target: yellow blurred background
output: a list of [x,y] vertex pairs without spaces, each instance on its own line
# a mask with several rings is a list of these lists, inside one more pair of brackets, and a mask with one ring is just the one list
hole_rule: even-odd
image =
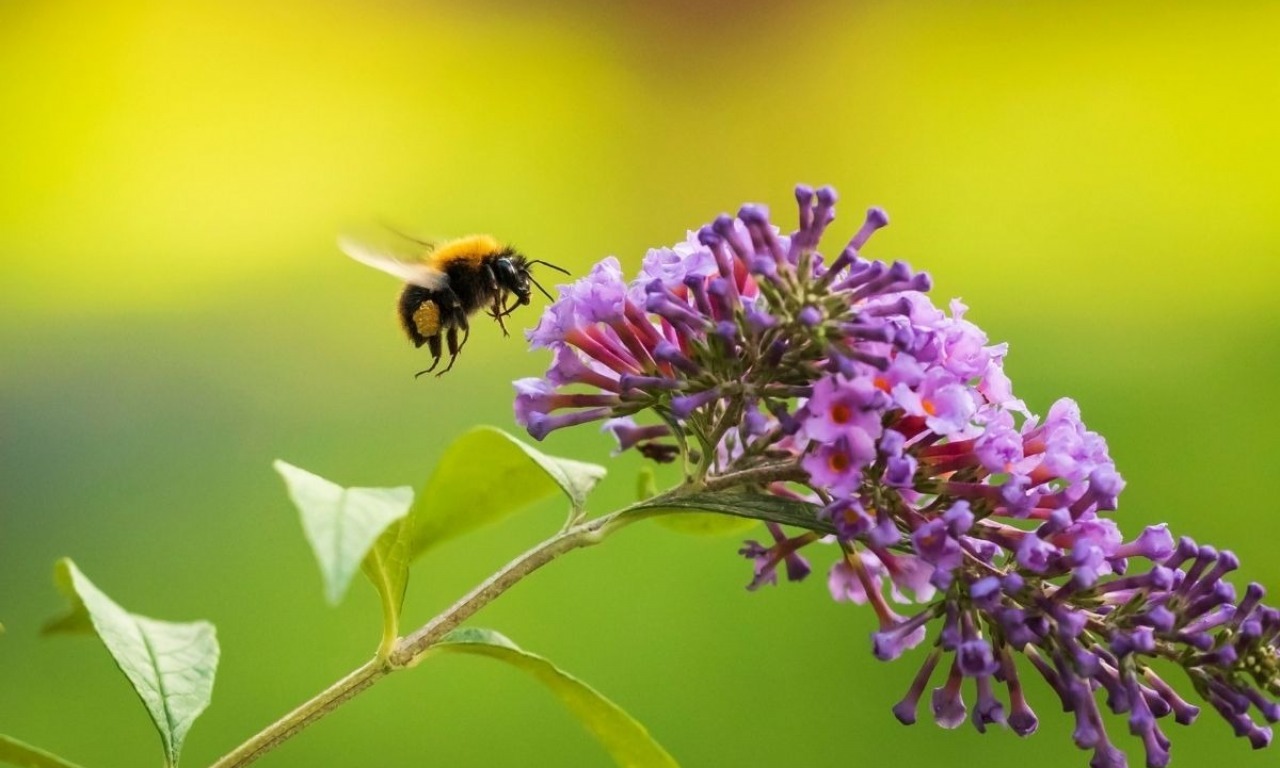
[[[1010,341],[1009,372],[1034,411],[1068,394],[1106,437],[1129,484],[1118,515],[1129,532],[1156,521],[1242,555],[1244,578],[1280,588],[1274,486],[1280,379],[1280,7],[1273,3],[633,3],[53,2],[0,5],[0,622],[0,730],[92,767],[159,764],[156,739],[123,679],[93,640],[38,638],[40,622],[62,608],[48,574],[63,554],[130,610],[171,620],[212,619],[224,649],[213,704],[189,736],[185,765],[205,764],[369,656],[377,641],[378,604],[364,584],[332,610],[270,459],[280,457],[348,485],[420,484],[445,444],[474,423],[511,424],[509,380],[541,372],[546,357],[482,325],[448,377],[414,381],[425,356],[399,337],[393,318],[395,281],[343,258],[333,246],[338,231],[383,220],[430,237],[489,231],[579,274],[607,254],[634,269],[643,253],[746,201],[767,202],[785,229],[795,182],[835,184],[843,197],[835,237],[853,232],[866,205],[884,205],[894,221],[868,252],[933,272],[937,301],[961,295],[993,339]],[[916,656],[885,666],[869,655],[870,612],[830,602],[819,570],[810,582],[749,594],[736,539],[696,539],[645,526],[547,568],[475,618],[594,684],[637,716],[686,765],[928,765],[957,756],[991,765],[1085,766],[1045,686],[1032,688],[1043,725],[1032,738],[897,725],[889,711],[915,673]],[[385,682],[263,760],[262,765],[604,765],[606,756],[535,682],[480,660],[443,658]],[[420,623],[562,520],[558,503],[547,503],[502,526],[447,545],[414,571],[406,620]],[[1275,765],[1207,713],[1193,729],[1170,726],[1176,765]],[[549,438],[548,451],[610,465],[597,512],[628,501],[639,464],[589,428]],[[1138,765],[1142,752],[1118,718],[1109,728]]]

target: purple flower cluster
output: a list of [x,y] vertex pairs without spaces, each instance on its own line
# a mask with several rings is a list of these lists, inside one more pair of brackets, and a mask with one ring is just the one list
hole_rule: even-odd
[[[517,380],[516,418],[537,439],[561,427],[603,420],[620,445],[662,462],[683,458],[689,489],[740,479],[743,486],[813,506],[812,525],[794,537],[770,521],[771,544],[750,541],[740,552],[755,563],[751,588],[776,582],[779,564],[792,581],[811,572],[800,549],[825,542],[840,554],[828,577],[833,598],[871,604],[880,622],[872,652],[887,661],[933,637],[922,666],[894,713],[904,724],[916,721],[919,700],[944,661],[943,684],[931,690],[929,704],[936,723],[952,729],[968,718],[980,732],[996,723],[1026,736],[1038,722],[1023,693],[1015,653],[1047,681],[1076,721],[1074,743],[1093,752],[1092,767],[1126,765],[1103,725],[1102,706],[1127,718],[1129,730],[1142,741],[1148,766],[1166,766],[1170,748],[1160,720],[1188,724],[1199,714],[1149,664],[1157,658],[1184,670],[1196,692],[1256,748],[1268,745],[1280,708],[1280,611],[1262,604],[1263,588],[1251,583],[1240,596],[1225,576],[1239,565],[1233,554],[1174,537],[1160,525],[1127,542],[1110,516],[1124,485],[1101,437],[1084,426],[1075,402],[1061,399],[1039,420],[1015,397],[1003,367],[1005,345],[992,345],[956,301],[943,313],[928,299],[929,278],[903,264],[866,260],[859,251],[888,218],[874,207],[849,243],[828,263],[817,248],[834,215],[835,192],[799,187],[799,228],[785,236],[770,224],[764,207],[747,204],[736,217],[722,216],[673,248],[649,251],[637,279],[627,282],[614,258],[562,290],[528,338],[555,355],[545,378]],[[888,606],[886,586],[895,600],[918,609],[905,617]],[[645,411],[657,422],[641,426],[632,417]]]

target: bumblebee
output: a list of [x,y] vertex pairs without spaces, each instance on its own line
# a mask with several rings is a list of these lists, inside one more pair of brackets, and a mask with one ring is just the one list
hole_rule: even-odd
[[489,235],[473,235],[439,243],[432,243],[405,237],[426,249],[415,261],[405,261],[358,241],[344,237],[339,240],[339,249],[355,260],[401,279],[406,283],[398,299],[398,316],[404,331],[416,347],[427,345],[434,359],[431,366],[417,373],[415,377],[434,371],[442,359],[442,339],[449,353],[448,365],[435,375],[441,376],[452,368],[470,333],[469,317],[482,309],[499,323],[505,337],[509,335],[503,320],[517,308],[530,303],[530,283],[549,299],[553,298],[530,274],[530,266],[540,263],[568,275],[568,271],[542,260],[531,260]]

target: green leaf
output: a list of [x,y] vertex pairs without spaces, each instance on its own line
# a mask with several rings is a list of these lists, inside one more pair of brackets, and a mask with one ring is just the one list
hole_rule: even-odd
[[79,768],[76,765],[57,756],[7,736],[0,735],[0,763],[25,768]]
[[[659,525],[681,533],[705,536],[726,536],[744,533],[757,525],[757,520],[716,513],[691,512],[682,514],[657,517],[656,521]],[[637,500],[643,502],[653,498],[658,494],[655,472],[651,466],[642,466],[637,478]]]
[[384,659],[391,651],[399,635],[400,616],[409,578],[409,548],[407,518],[400,518],[387,527],[369,550],[361,564],[362,571],[373,584],[379,594],[383,613],[383,633],[378,655]]
[[544,658],[524,651],[503,635],[491,630],[465,628],[452,631],[431,651],[470,653],[504,661],[531,675],[549,688],[595,737],[609,753],[617,765],[639,768],[678,766],[676,762],[653,738],[644,727],[618,706],[586,684],[562,670]]
[[587,495],[605,474],[605,468],[596,465],[549,456],[495,427],[478,427],[462,435],[448,447],[410,512],[405,525],[410,544],[408,550],[411,561],[438,544],[500,520],[531,503],[553,494],[558,487],[568,497],[575,515],[584,508]]
[[678,488],[633,505],[624,513],[624,517],[641,518],[679,513],[679,517],[709,513],[754,521],[770,521],[827,534],[836,532],[830,522],[817,517],[818,506],[812,504],[754,491],[739,489],[724,491],[686,491]]
[[73,604],[69,615],[45,625],[45,633],[78,631],[91,626],[138,694],[155,724],[163,742],[167,765],[176,767],[183,742],[192,724],[210,702],[219,653],[214,626],[208,622],[174,623],[161,621],[130,613],[106,596],[81,573],[70,559],[64,558],[55,565],[55,583]]
[[[410,487],[384,488],[346,488],[278,459],[273,465],[284,480],[291,498],[299,511],[305,535],[316,557],[324,581],[326,599],[333,604],[339,603],[349,587],[351,580],[380,536],[389,526],[408,512],[413,501],[413,493]],[[370,575],[381,594],[385,588],[397,591],[397,604],[403,595],[404,580]],[[378,574],[391,566],[386,563],[375,563],[372,567]]]
[[709,512],[698,512],[697,511],[658,517],[655,521],[658,525],[681,533],[702,536],[724,536],[739,535],[754,528],[759,524],[758,520],[748,517]]

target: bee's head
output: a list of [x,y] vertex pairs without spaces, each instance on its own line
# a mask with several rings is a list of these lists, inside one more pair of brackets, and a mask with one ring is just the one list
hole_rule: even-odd
[[528,264],[524,258],[517,254],[499,256],[494,263],[494,270],[499,286],[515,295],[522,306],[530,303],[530,284]]
[[494,269],[499,285],[504,289],[516,295],[520,305],[530,304],[530,284],[535,285],[549,300],[554,298],[530,275],[530,267],[535,264],[542,264],[562,273],[569,274],[567,270],[542,260],[529,260],[520,254],[512,252],[498,257],[494,265]]

